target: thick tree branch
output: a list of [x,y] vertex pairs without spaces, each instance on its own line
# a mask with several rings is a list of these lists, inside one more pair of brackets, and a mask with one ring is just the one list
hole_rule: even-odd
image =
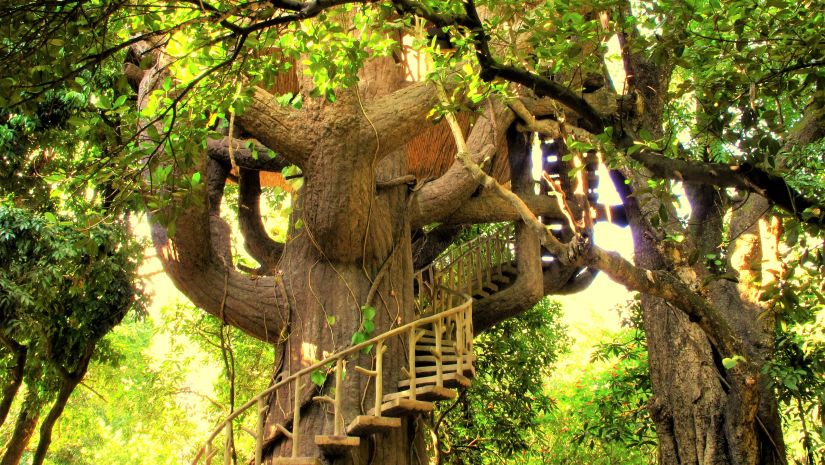
[[301,166],[313,150],[319,131],[311,111],[307,109],[297,110],[281,106],[272,94],[260,88],[256,87],[252,93],[250,104],[243,113],[236,114],[235,121],[247,132],[266,146],[296,165]]
[[[426,118],[438,101],[435,89],[431,81],[423,81],[401,89],[379,98],[365,105],[365,112],[374,126],[381,148],[393,147],[405,144],[427,127],[434,124]],[[369,137],[373,137],[372,127],[367,127],[370,131]]]
[[[514,207],[512,203],[494,192],[486,189],[480,192],[478,196],[473,196],[448,216],[444,218],[441,222],[445,224],[463,224],[493,222],[513,221],[521,219],[520,212]],[[533,214],[551,220],[565,220],[567,216],[560,210],[558,199],[547,195],[523,194],[520,198]]]
[[[230,157],[230,140],[227,136],[221,139],[209,139],[207,142],[207,153],[209,157],[221,162],[227,166],[234,164],[238,167],[252,170],[278,172],[290,164],[288,160],[280,156],[270,157],[269,150],[267,147],[254,140],[250,141],[239,139],[232,139],[232,154]],[[248,142],[252,143],[256,153],[257,154],[253,154],[253,150],[246,146]]]
[[170,237],[162,224],[152,224],[152,238],[159,257],[167,274],[176,286],[196,305],[214,316],[260,340],[273,343],[277,342],[288,321],[289,305],[285,288],[284,277],[252,277],[241,274],[214,254],[211,245],[212,239],[209,226],[210,222],[205,208],[193,206],[180,213],[175,221],[176,227],[175,235]]
[[412,246],[413,260],[413,269],[419,270],[427,266],[452,244],[455,239],[464,229],[464,225],[443,225],[443,224],[428,232],[423,232],[413,238]]
[[674,275],[663,270],[650,270],[635,266],[615,252],[609,252],[592,245],[586,258],[588,265],[605,272],[611,279],[623,285],[629,289],[664,299],[680,309],[707,334],[724,355],[728,356],[745,354],[743,342],[733,331],[722,314],[702,297]]
[[260,172],[252,170],[241,168],[239,176],[239,226],[244,239],[245,248],[261,265],[266,275],[275,269],[283,251],[283,244],[273,240],[266,231],[261,218],[260,203],[261,188],[260,181]]
[[[456,210],[457,206],[467,201],[478,188],[477,182],[457,159],[444,175],[434,181],[427,184],[417,192],[411,202],[411,215],[413,228],[419,228],[429,223],[444,221]],[[490,100],[488,108],[483,111],[474,125],[467,139],[467,147],[474,163],[482,163],[498,145],[498,141],[503,137],[514,118],[513,113],[495,100]]]
[[647,150],[640,150],[630,156],[649,169],[653,175],[660,177],[681,180],[686,182],[712,184],[721,187],[735,187],[749,190],[765,197],[781,208],[801,218],[801,213],[808,208],[819,208],[819,214],[802,220],[812,224],[825,224],[825,204],[812,201],[790,187],[782,177],[768,173],[748,163],[733,165],[714,163],[701,163],[683,160],[671,159]]

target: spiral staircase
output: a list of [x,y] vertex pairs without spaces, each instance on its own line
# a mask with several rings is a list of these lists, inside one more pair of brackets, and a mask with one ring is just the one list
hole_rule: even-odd
[[[264,448],[270,438],[264,437],[270,395],[289,385],[291,392],[299,392],[309,382],[313,373],[333,367],[335,388],[331,395],[314,397],[313,401],[330,404],[334,415],[334,431],[332,435],[316,435],[313,440],[325,456],[336,456],[360,445],[361,438],[401,426],[401,417],[433,411],[435,401],[454,399],[457,395],[456,388],[470,386],[474,373],[472,310],[473,297],[484,297],[506,285],[514,278],[514,233],[512,225],[508,225],[452,248],[427,267],[415,273],[416,309],[419,319],[347,348],[282,379],[257,395],[231,413],[214,429],[198,452],[191,465],[212,465],[220,453],[223,465],[231,465],[233,453],[241,455],[235,443],[234,431],[247,431],[254,442],[254,465],[262,465]],[[364,415],[344,419],[342,412],[342,393],[345,371],[373,378],[375,389],[373,407]],[[403,378],[394,392],[383,393],[383,353],[395,343],[407,351],[408,366],[402,369]],[[278,423],[274,429],[297,445],[302,434],[312,434],[301,430],[301,396],[294,395],[291,429]],[[292,457],[273,457],[272,465],[322,465],[320,458],[300,456],[298,447],[292,447]],[[346,370],[347,362],[363,350],[370,349],[374,357],[372,370],[356,365],[352,371]],[[254,429],[242,423],[254,419]]]

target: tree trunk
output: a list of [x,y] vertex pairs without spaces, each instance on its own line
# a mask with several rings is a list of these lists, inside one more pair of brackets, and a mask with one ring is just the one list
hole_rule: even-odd
[[32,465],[42,465],[44,461],[52,440],[52,433],[55,425],[62,414],[67,403],[71,395],[84,376],[88,365],[88,360],[79,374],[73,374],[63,380],[60,390],[55,401],[46,417],[41,424],[38,444],[33,458]]
[[[414,320],[413,272],[409,218],[406,207],[410,193],[406,184],[378,191],[369,204],[360,206],[369,222],[366,228],[343,228],[353,233],[336,238],[349,250],[360,249],[365,259],[356,261],[330,259],[317,245],[309,221],[301,228],[290,231],[291,240],[285,249],[281,264],[286,273],[291,310],[287,335],[280,343],[285,357],[281,374],[292,373],[350,345],[354,334],[361,329],[362,317],[361,306],[370,305],[376,308],[374,336]],[[417,417],[403,418],[401,428],[362,439],[359,447],[340,457],[329,457],[337,464],[408,464],[425,462],[427,458]],[[323,388],[317,388],[306,376],[300,381],[306,386],[298,392],[302,403],[298,457],[314,457],[320,454],[314,442],[314,435],[333,435],[334,408],[311,400],[316,395],[331,395],[334,375],[330,374]],[[347,363],[344,385],[343,416],[345,424],[369,410],[374,404],[374,385],[372,379],[356,373],[355,365],[372,370],[374,353],[357,355]],[[406,366],[406,338],[388,339],[388,349],[383,358],[383,393],[395,393],[402,376],[401,368]],[[275,435],[275,424],[280,423],[295,432],[291,423],[294,394],[290,386],[279,391],[271,404],[267,425],[268,436]],[[406,174],[406,163],[403,151],[398,150],[378,164],[377,177],[387,179]],[[293,216],[300,219],[310,208],[317,217],[333,213],[322,211],[329,203],[304,204],[305,195],[301,193]],[[290,456],[293,442],[277,435],[272,445],[272,456]],[[336,248],[337,244],[329,244],[325,249]],[[315,189],[309,183],[304,189]]]
[[7,385],[3,388],[2,397],[0,400],[0,427],[4,424],[17,393],[23,381],[27,354],[27,347],[21,345],[17,345],[12,348],[14,359],[13,365],[9,370],[9,380]]
[[7,446],[6,452],[0,462],[0,465],[18,465],[35,429],[39,418],[40,406],[38,396],[30,391],[27,396],[22,408],[18,416],[15,428]]
[[[659,217],[660,208],[670,209],[670,219],[676,218],[672,207],[652,197],[641,199],[627,196],[627,187],[616,182],[617,190],[622,191],[634,242],[635,264],[650,270],[670,270],[718,310],[737,338],[741,338],[743,354],[720,353],[720,347],[681,311],[660,298],[644,295],[641,300],[644,327],[648,343],[650,373],[653,395],[649,407],[659,441],[659,465],[764,465],[785,463],[785,452],[776,404],[771,387],[762,379],[759,369],[773,348],[772,325],[757,319],[759,308],[747,293],[738,291],[735,284],[711,275],[705,266],[703,258],[707,252],[721,255],[724,208],[714,187],[685,185],[692,211],[687,227],[691,240],[683,245],[670,245],[664,235],[682,232],[675,221],[654,228],[649,219]],[[646,129],[656,137],[662,136],[661,120],[669,83],[669,68],[655,66],[634,55],[625,55],[629,86],[644,104],[644,114],[636,121],[637,129]],[[624,170],[634,191],[644,187],[649,172]],[[731,369],[724,368],[722,358],[742,355],[748,360]],[[737,272],[759,262],[750,260],[747,267],[733,267],[728,271]],[[688,257],[695,254],[700,258],[691,264]]]

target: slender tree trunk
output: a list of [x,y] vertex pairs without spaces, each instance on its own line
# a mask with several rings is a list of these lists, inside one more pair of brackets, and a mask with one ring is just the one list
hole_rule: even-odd
[[2,397],[0,400],[0,427],[4,424],[17,393],[23,381],[26,361],[27,357],[27,347],[18,344],[12,351],[14,358],[13,366],[9,370],[9,380],[7,385],[3,388]]
[[27,395],[21,411],[18,415],[14,430],[0,465],[17,465],[19,464],[38,422],[40,409],[40,402],[36,395],[30,391]]
[[53,428],[62,414],[67,403],[71,395],[84,376],[86,369],[85,367],[79,374],[74,374],[64,379],[55,401],[41,425],[39,439],[33,460],[32,465],[42,465],[44,461],[52,440]]

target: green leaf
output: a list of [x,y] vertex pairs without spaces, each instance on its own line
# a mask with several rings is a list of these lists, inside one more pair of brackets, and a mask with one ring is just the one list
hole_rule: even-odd
[[374,307],[370,306],[361,306],[361,311],[365,320],[369,321],[373,320],[376,315],[376,310]]
[[369,320],[365,321],[362,326],[365,333],[370,334],[375,330],[375,325],[373,321]]
[[366,341],[367,339],[366,335],[359,331],[353,334],[351,341],[352,345],[356,345]]
[[312,372],[310,376],[311,382],[319,387],[323,386],[326,380],[327,376],[326,372],[321,370],[317,370]]
[[297,230],[299,230],[303,228],[304,224],[303,220],[300,217],[294,224],[294,228]]
[[326,317],[326,320],[329,326],[331,326],[335,325],[336,321],[336,317],[331,315]]

